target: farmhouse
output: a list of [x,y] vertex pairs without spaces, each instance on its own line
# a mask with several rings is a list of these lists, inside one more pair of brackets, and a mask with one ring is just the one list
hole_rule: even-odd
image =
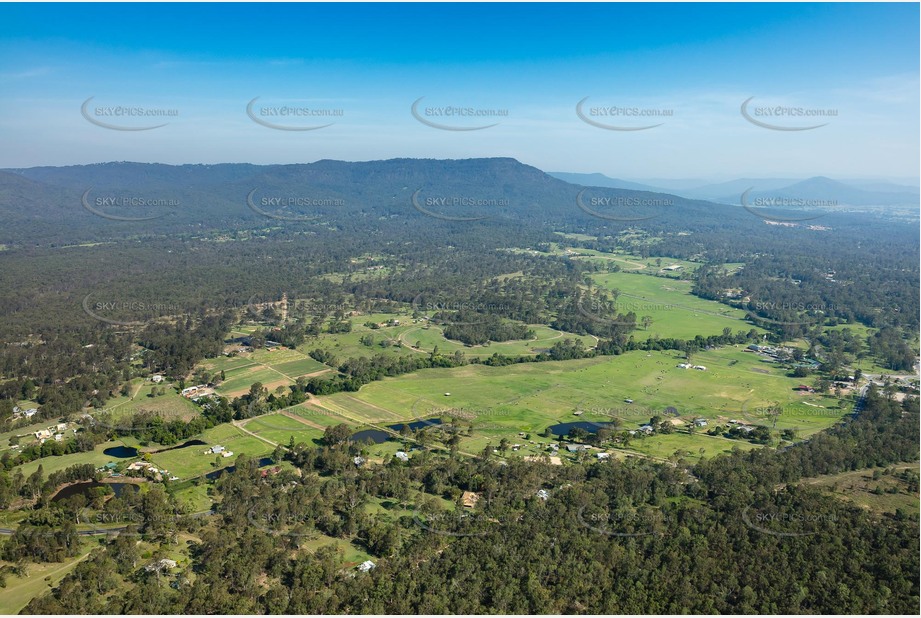
[[190,397],[195,394],[200,390],[206,388],[206,385],[203,384],[185,388],[181,392],[182,397]]
[[151,381],[155,383],[159,383],[163,381],[163,379],[164,379],[162,375],[157,374],[150,377]]
[[146,572],[159,572],[165,569],[169,569],[176,568],[177,562],[170,559],[164,558],[157,561],[153,562],[149,564],[144,567]]
[[409,456],[406,452],[402,451],[397,451],[394,456],[399,460],[403,462],[405,462],[409,461]]
[[468,491],[464,491],[461,499],[463,507],[468,508],[474,508],[478,502],[480,498],[480,496],[474,492]]
[[363,572],[368,572],[376,567],[375,563],[369,560],[363,562],[356,567],[358,571]]
[[36,439],[42,440],[46,439],[51,438],[52,434],[49,430],[45,429],[35,432]]
[[205,451],[205,454],[218,454],[222,453],[225,449],[225,447],[221,445],[214,445],[209,449]]

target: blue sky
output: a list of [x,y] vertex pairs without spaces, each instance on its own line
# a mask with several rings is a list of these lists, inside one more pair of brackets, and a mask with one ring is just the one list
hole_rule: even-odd
[[[916,177],[919,164],[919,10],[917,4],[463,4],[212,5],[63,4],[59,5],[0,5],[0,144],[0,167],[76,164],[118,160],[194,163],[238,162],[275,163],[415,157],[450,158],[510,156],[546,170],[596,172],[624,178],[726,178],[736,176]],[[796,128],[824,123],[821,128],[799,131],[766,129],[743,118],[739,106],[751,96],[750,115],[778,107],[835,112],[831,117],[759,117],[773,127]],[[121,106],[177,111],[178,115],[157,120],[105,116],[105,109]],[[257,96],[254,115],[284,126],[333,125],[312,131],[275,130],[247,117],[246,104]],[[434,116],[445,107],[507,112],[487,119]],[[315,110],[339,116],[291,119],[265,115],[280,107]],[[118,127],[165,126],[147,131],[118,131],[97,126],[81,115],[81,105],[90,97],[89,116]],[[412,103],[422,97],[418,113],[434,123],[459,129],[498,123],[483,130],[449,131],[428,126],[409,113]],[[578,118],[575,105],[588,96],[581,110],[599,123],[624,129],[661,124],[651,129],[629,131],[601,129]],[[613,107],[655,111],[657,118],[601,114]]]

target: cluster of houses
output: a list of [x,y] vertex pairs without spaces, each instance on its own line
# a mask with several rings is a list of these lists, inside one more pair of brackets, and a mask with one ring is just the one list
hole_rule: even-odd
[[177,476],[170,474],[168,470],[155,467],[152,463],[144,461],[135,461],[128,465],[126,469],[129,472],[140,472],[145,476],[149,477],[158,482],[166,478],[172,481],[179,480]]
[[[43,444],[47,440],[52,438],[56,441],[62,441],[64,437],[64,433],[68,428],[68,423],[57,423],[59,424],[49,426],[48,428],[34,432],[35,438]],[[76,429],[72,429],[73,433],[76,433]]]
[[[767,362],[788,362],[793,356],[794,349],[789,347],[752,344],[745,348],[745,352],[750,352],[758,354]],[[821,364],[813,359],[805,358],[794,366],[801,367],[805,367],[811,369],[815,369]]]
[[687,369],[693,369],[701,371],[706,371],[707,367],[700,365],[693,365],[689,363],[681,363],[677,365],[678,368]]

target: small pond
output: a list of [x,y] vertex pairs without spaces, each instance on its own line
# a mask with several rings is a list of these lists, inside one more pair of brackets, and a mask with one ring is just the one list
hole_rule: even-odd
[[186,448],[192,446],[202,446],[208,444],[204,441],[197,439],[193,439],[195,440],[190,440],[178,445],[162,449],[154,452],[159,453]]
[[613,424],[608,422],[599,422],[580,421],[576,422],[560,423],[549,427],[552,434],[556,436],[566,436],[572,429],[577,428],[583,429],[589,433],[597,433],[600,429]]
[[118,458],[130,458],[138,456],[138,450],[133,447],[128,447],[120,444],[119,446],[111,447],[104,450],[103,453],[108,456]]
[[[235,471],[237,466],[232,465],[231,466],[210,472],[205,475],[205,479],[212,480],[217,479],[225,473],[231,473]],[[270,457],[263,457],[258,460],[258,467],[264,467],[273,463],[273,459]]]

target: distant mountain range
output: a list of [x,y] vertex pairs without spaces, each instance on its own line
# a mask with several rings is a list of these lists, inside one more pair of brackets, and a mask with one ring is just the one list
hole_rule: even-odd
[[[867,184],[862,188],[825,178],[796,181],[789,179],[747,179],[670,191],[650,185],[610,178],[601,174],[549,174],[511,158],[484,158],[459,160],[405,159],[359,162],[323,160],[307,164],[273,165],[232,164],[178,165],[117,162],[75,166],[0,170],[0,245],[67,244],[175,234],[193,237],[237,230],[261,230],[294,224],[301,234],[317,233],[321,228],[374,232],[386,221],[392,234],[406,228],[419,235],[434,226],[487,219],[511,233],[522,224],[545,230],[566,229],[589,233],[605,226],[626,227],[636,224],[656,233],[671,233],[679,229],[736,229],[745,234],[764,223],[763,216],[823,207],[828,200],[837,205],[913,204],[917,209],[919,192],[896,185]],[[751,209],[741,208],[740,198],[744,191]]]
[[[602,188],[585,190],[510,158],[456,160],[404,159],[362,162],[323,160],[307,164],[275,165],[226,164],[204,165],[173,165],[121,162],[74,166],[0,170],[0,218],[7,224],[0,231],[0,243],[26,239],[49,242],[53,234],[106,239],[108,234],[200,233],[208,230],[256,228],[290,222],[372,228],[375,221],[386,219],[417,227],[443,221],[466,221],[482,219],[527,221],[541,226],[552,222],[594,224],[606,222],[594,213],[607,213],[638,220],[671,212],[683,217],[702,216],[715,208],[725,212],[718,218],[748,217],[742,209],[633,189]],[[585,203],[580,205],[579,196],[585,193]]]
[[771,202],[791,205],[800,202],[807,204],[837,206],[918,206],[921,201],[921,190],[916,187],[880,181],[839,181],[820,176],[806,179],[784,178],[744,178],[723,182],[690,186],[688,180],[674,181],[661,180],[659,186],[612,178],[600,173],[588,174],[551,172],[550,175],[570,183],[591,186],[672,193],[690,199],[705,200],[729,204],[739,204],[744,193],[751,190],[746,196],[747,201]]

